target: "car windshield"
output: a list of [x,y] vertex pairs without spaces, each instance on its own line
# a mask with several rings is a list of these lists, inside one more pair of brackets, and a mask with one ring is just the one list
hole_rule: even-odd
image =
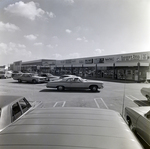
[[[146,88],[150,88],[150,0],[0,0],[0,74],[4,74],[3,70],[15,72],[11,76],[0,75],[0,95],[16,95],[23,96],[30,100],[39,101],[43,102],[42,108],[55,108],[59,107],[64,108],[79,108],[84,109],[88,108],[93,109],[113,110],[119,113],[122,117],[124,121],[131,129],[135,127],[132,122],[127,110],[132,110],[144,115],[150,106],[150,91]],[[80,83],[73,81],[73,79],[66,81],[69,78],[79,78]],[[23,74],[15,74],[19,72]],[[38,77],[30,77],[32,76],[40,76]]]

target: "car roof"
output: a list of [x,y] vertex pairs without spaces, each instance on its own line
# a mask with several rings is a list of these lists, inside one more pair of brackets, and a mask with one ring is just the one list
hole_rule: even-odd
[[81,77],[77,76],[69,76],[62,79],[65,80],[66,80],[70,78],[76,78],[83,79]]
[[62,108],[37,108],[29,113],[28,113],[14,123],[12,124],[0,133],[0,148],[3,149],[7,148],[8,149],[18,149],[22,148],[27,149],[31,147],[33,149],[49,149],[53,148],[58,149],[79,149],[77,148],[83,149],[87,148],[90,149],[103,148],[108,149],[112,148],[134,149],[132,148],[140,149],[142,148],[128,127],[125,123],[120,114],[114,111],[106,109],[79,108],[71,108],[64,107]]
[[22,97],[23,99],[23,96],[19,96],[9,95],[0,95],[0,108],[2,108],[7,105],[10,105],[8,104],[15,102],[13,101],[20,100]]

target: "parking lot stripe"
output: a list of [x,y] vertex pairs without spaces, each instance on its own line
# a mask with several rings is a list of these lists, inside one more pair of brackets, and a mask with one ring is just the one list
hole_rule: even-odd
[[64,107],[66,103],[66,101],[64,101],[62,107]]
[[56,106],[58,102],[57,102],[52,106],[55,107],[56,107]]
[[134,99],[139,100],[139,99],[131,95],[130,96]]
[[98,105],[97,99],[94,99],[95,102],[97,106],[97,108],[100,108],[99,103]]
[[103,103],[107,109],[109,109],[107,105],[102,98],[100,98]]
[[125,97],[132,101],[135,101],[133,99],[126,95]]

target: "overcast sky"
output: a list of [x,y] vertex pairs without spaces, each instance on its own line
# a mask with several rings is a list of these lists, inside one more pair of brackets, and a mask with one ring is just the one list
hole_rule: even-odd
[[86,57],[108,55],[146,51],[150,51],[150,0],[31,0],[33,1],[27,0],[0,0],[0,65],[10,64],[18,60],[27,61],[41,59],[65,59]]

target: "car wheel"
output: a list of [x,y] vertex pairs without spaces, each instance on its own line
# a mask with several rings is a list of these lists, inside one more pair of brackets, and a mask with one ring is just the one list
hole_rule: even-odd
[[21,83],[23,81],[19,79],[18,82]]
[[131,120],[128,116],[127,118],[127,122],[129,127],[133,132],[133,125]]
[[64,87],[62,86],[58,86],[57,89],[59,91],[63,91],[64,89]]
[[147,100],[150,102],[150,96],[146,95]]
[[94,92],[96,92],[98,89],[98,87],[94,85],[89,88]]
[[38,82],[34,79],[35,80],[32,80],[33,85],[34,84]]

